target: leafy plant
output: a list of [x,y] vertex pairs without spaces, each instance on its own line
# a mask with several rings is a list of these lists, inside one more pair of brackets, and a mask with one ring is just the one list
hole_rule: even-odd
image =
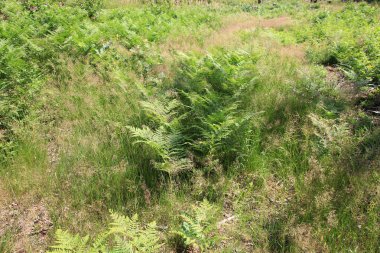
[[107,231],[98,235],[94,240],[90,240],[89,235],[82,237],[78,235],[73,235],[66,231],[63,231],[59,229],[56,232],[56,245],[51,247],[52,248],[51,253],[75,252],[76,253],[111,253],[122,252],[126,253],[131,252],[151,253],[158,252],[162,245],[159,242],[160,240],[155,222],[150,223],[143,228],[139,223],[137,214],[131,218],[111,212],[112,221]]
[[97,17],[98,13],[104,5],[104,0],[81,0],[79,3],[82,8],[87,11],[88,14],[90,18],[94,18],[93,19]]
[[342,148],[345,143],[349,142],[350,138],[349,129],[347,124],[343,123],[336,122],[332,120],[325,119],[319,116],[314,114],[309,114],[309,118],[315,128],[314,134],[318,139],[321,146],[320,150],[324,149],[329,150],[333,153],[333,152],[340,153]]
[[330,12],[322,11],[312,16],[312,25],[302,32],[302,36],[309,35],[314,45],[309,53],[312,59],[325,64],[338,64],[343,70],[349,78],[361,84],[375,83],[379,83],[379,57],[380,49],[379,44],[380,34],[377,8],[363,3],[358,5],[350,4],[341,10],[336,12]]
[[[10,157],[17,143],[14,128],[16,122],[22,122],[34,109],[38,108],[38,97],[47,80],[51,79],[58,82],[53,83],[67,84],[66,80],[72,70],[67,66],[71,63],[80,61],[87,62],[106,78],[115,68],[119,68],[126,72],[131,71],[145,79],[151,73],[154,66],[160,63],[160,57],[150,44],[165,39],[174,28],[185,30],[206,23],[211,26],[217,18],[215,14],[211,14],[204,9],[196,7],[187,9],[177,13],[167,6],[146,6],[134,8],[103,9],[102,15],[98,15],[103,5],[101,0],[85,0],[76,2],[51,0],[47,1],[37,0],[18,1],[14,0],[0,1],[0,134],[0,140],[1,158]],[[2,163],[7,159],[0,159]]]
[[139,128],[129,126],[128,128],[136,139],[136,143],[142,143],[154,150],[159,158],[156,162],[156,168],[171,173],[193,168],[197,166],[202,167],[206,166],[210,159],[220,162],[225,165],[234,161],[239,155],[240,142],[248,140],[251,124],[249,123],[254,113],[244,112],[244,97],[247,91],[255,86],[254,65],[257,57],[241,50],[240,52],[218,52],[215,57],[211,55],[200,58],[190,55],[181,55],[176,76],[170,88],[162,93],[167,94],[152,101],[140,103],[148,120],[146,126]]
[[210,204],[206,199],[198,205],[194,205],[191,213],[183,213],[181,216],[182,221],[180,229],[172,232],[182,238],[184,243],[188,248],[199,249],[202,251],[209,249],[214,243],[211,233],[216,230],[216,225],[215,218],[216,210],[214,206]]
[[186,151],[184,148],[185,139],[181,133],[178,118],[177,119],[175,109],[182,105],[176,100],[172,100],[166,105],[161,104],[159,101],[147,102],[141,102],[142,107],[148,116],[157,126],[154,130],[146,126],[142,128],[138,128],[130,126],[128,128],[136,139],[135,143],[142,143],[150,147],[157,154],[159,158],[155,163],[155,167],[160,170],[170,173],[175,173],[192,168],[191,161],[186,156]]

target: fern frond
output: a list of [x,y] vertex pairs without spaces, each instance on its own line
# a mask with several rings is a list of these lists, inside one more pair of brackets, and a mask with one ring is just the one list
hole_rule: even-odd
[[108,232],[109,235],[116,234],[120,234],[129,237],[133,237],[137,232],[139,230],[138,217],[139,216],[135,215],[131,218],[119,214],[112,211],[110,211],[112,220]]
[[191,170],[194,166],[191,160],[187,158],[184,158],[180,159],[169,159],[169,160],[162,163],[155,163],[155,167],[160,170],[174,175],[179,173],[179,172]]
[[158,156],[161,157],[161,161],[156,161],[155,166],[156,168],[163,171],[174,174],[180,171],[186,170],[192,168],[192,164],[189,159],[185,158],[186,154],[184,147],[185,141],[181,133],[174,130],[171,132],[167,130],[163,127],[161,127],[154,131],[148,127],[140,128],[136,128],[129,126],[127,128],[131,131],[133,136],[137,139],[134,143],[142,143],[148,146],[155,151]]
[[87,249],[87,244],[89,240],[89,236],[81,237],[78,235],[73,235],[66,231],[64,231],[60,229],[58,229],[55,234],[56,238],[56,245],[50,247],[54,250],[48,252],[55,253],[68,252],[83,253],[88,252]]
[[132,252],[151,253],[158,252],[163,245],[159,243],[160,239],[157,231],[157,227],[155,222],[150,223],[144,228],[141,227],[138,222],[138,217],[139,216],[135,215],[131,218],[124,216],[118,214],[111,211],[111,217],[113,221],[110,225],[108,233],[110,235],[115,235],[116,246],[114,248],[115,252]]
[[190,246],[194,246],[203,250],[209,248],[212,241],[210,233],[215,229],[216,225],[213,219],[215,215],[215,207],[210,204],[206,199],[198,205],[193,205],[191,214],[184,213],[180,216],[182,220],[181,228],[171,232],[183,238],[185,245]]
[[141,143],[145,144],[151,148],[164,160],[170,159],[169,158],[169,144],[162,128],[155,131],[154,131],[148,127],[138,128],[136,128],[131,126],[127,126],[127,127],[131,132],[133,136],[137,139],[134,143]]
[[106,240],[108,236],[108,233],[104,232],[102,233],[100,233],[94,240],[93,245],[92,243],[92,248],[97,252],[106,252]]
[[172,99],[166,104],[164,104],[156,100],[148,102],[149,101],[141,101],[140,103],[146,113],[159,123],[168,127],[170,127],[170,124],[173,118],[175,118],[176,113],[177,113],[176,109],[178,109],[181,105],[181,104],[178,100],[174,99]]
[[[162,246],[155,221],[143,227],[139,224],[137,215],[132,216],[132,218],[110,211],[112,220],[107,231],[100,234],[94,239],[92,245],[89,244],[90,240],[89,236],[81,237],[78,235],[71,235],[69,232],[60,230],[60,229],[56,231],[56,245],[51,247],[53,250],[48,252],[53,253],[131,253],[154,253],[159,252]],[[108,238],[112,238],[114,240],[108,240]]]

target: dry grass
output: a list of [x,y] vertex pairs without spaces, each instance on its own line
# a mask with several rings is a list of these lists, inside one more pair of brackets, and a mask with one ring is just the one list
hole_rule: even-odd
[[297,59],[303,61],[305,60],[305,50],[302,46],[296,45],[290,45],[286,46],[281,46],[278,51],[280,56],[294,58],[292,59]]
[[183,5],[207,5],[218,6],[222,4],[219,2],[213,2],[209,3],[208,1],[202,0],[172,0],[168,1],[156,0],[155,1],[151,0],[106,0],[105,7],[108,8],[118,8],[126,6],[133,6],[133,5],[137,6],[139,5],[153,3],[151,4],[158,3],[163,3],[163,2],[178,6]]
[[223,20],[220,28],[214,31],[207,30],[203,30],[201,37],[206,38],[202,41],[195,36],[187,34],[180,36],[176,36],[168,39],[165,43],[158,45],[158,49],[165,60],[163,64],[156,67],[155,72],[162,72],[168,77],[172,76],[169,66],[175,57],[173,57],[173,52],[196,52],[205,54],[211,49],[220,47],[227,48],[237,48],[249,44],[265,48],[267,51],[275,54],[286,60],[290,59],[302,62],[305,62],[305,50],[302,46],[296,45],[292,45],[284,46],[270,38],[262,36],[257,36],[247,43],[243,41],[240,35],[243,32],[254,32],[259,29],[273,28],[275,29],[288,27],[294,24],[294,21],[289,17],[284,16],[270,19],[264,19],[245,14],[237,14],[228,16]]
[[[279,28],[291,26],[294,22],[290,17],[283,16],[281,17],[269,19],[263,19],[246,14],[240,14],[238,15],[232,15],[225,18],[220,29],[205,35],[205,39],[203,43],[200,43],[195,37],[191,35],[177,36],[168,40],[168,41],[160,46],[160,50],[163,54],[164,57],[170,55],[170,51],[177,51],[190,52],[188,51],[204,52],[214,47],[224,47],[233,46],[239,43],[239,39],[238,32],[251,31],[262,28]],[[301,51],[294,47],[289,51],[294,51],[293,55],[302,56]],[[285,52],[290,50],[284,50]]]
[[[290,87],[302,79],[304,72],[312,76],[313,66],[305,60],[305,48],[301,45],[284,45],[276,39],[276,30],[285,30],[297,21],[285,16],[266,19],[243,13],[226,16],[217,30],[201,26],[196,30],[197,34],[174,34],[164,43],[158,46],[165,63],[154,67],[152,76],[163,72],[170,78],[174,51],[205,53],[219,47],[230,49],[256,49],[262,56],[257,63],[257,83],[262,86],[249,98],[255,111],[264,111],[269,114],[279,112],[273,120],[269,120],[265,127],[277,130],[264,138],[263,152],[257,154],[261,158],[249,165],[256,170],[249,175],[240,172],[236,179],[222,178],[211,183],[202,175],[195,179],[189,196],[183,196],[181,191],[186,192],[186,185],[169,184],[170,189],[157,200],[157,193],[133,170],[138,163],[129,158],[127,152],[135,152],[128,146],[123,146],[127,140],[123,127],[134,113],[133,108],[139,93],[135,86],[144,83],[144,79],[132,71],[119,76],[117,69],[107,74],[111,80],[105,81],[92,67],[78,66],[69,59],[65,59],[70,77],[58,84],[49,84],[42,93],[44,107],[41,115],[43,124],[32,126],[30,139],[35,139],[34,133],[38,138],[39,145],[30,143],[28,149],[32,150],[25,160],[18,159],[13,165],[21,175],[0,179],[0,235],[10,226],[20,230],[13,233],[17,250],[31,249],[34,253],[46,244],[46,233],[51,227],[49,210],[54,222],[54,229],[62,227],[76,233],[85,231],[90,234],[95,233],[106,223],[108,209],[116,206],[129,213],[138,210],[146,220],[156,220],[170,229],[178,225],[175,218],[182,211],[188,210],[193,199],[200,197],[210,184],[218,191],[227,192],[220,201],[223,218],[237,217],[226,222],[216,233],[222,242],[215,252],[278,252],[288,246],[285,237],[290,240],[291,245],[303,252],[328,252],[319,225],[317,214],[315,224],[295,219],[307,214],[309,202],[320,210],[328,209],[327,228],[336,227],[339,215],[332,205],[335,200],[334,191],[329,187],[325,170],[317,159],[310,158],[309,167],[302,179],[309,188],[319,181],[327,185],[323,190],[317,189],[311,196],[309,191],[300,192],[294,176],[281,177],[282,170],[290,174],[293,167],[302,163],[292,156],[293,148],[288,146],[288,140],[299,137],[294,133],[299,130],[309,136],[313,135],[313,129],[304,129],[297,125],[299,115],[293,116]],[[335,69],[328,69],[328,77],[331,83],[339,85],[343,78]],[[116,7],[138,3],[130,0],[109,0],[107,7]],[[121,56],[128,57],[133,53],[119,43],[112,48]],[[357,210],[357,223],[364,227],[367,219],[361,210]],[[376,202],[380,199],[380,187],[376,185],[368,191],[376,195]],[[372,196],[363,194],[356,198],[359,203]],[[371,167],[380,168],[380,159],[373,161]],[[281,129],[287,120],[295,122],[287,125],[284,135]],[[272,154],[272,150],[284,152],[283,156]],[[149,207],[141,210],[139,201]],[[16,195],[12,193],[15,184]],[[305,206],[297,205],[299,200]],[[157,188],[163,187],[157,183]]]
[[232,42],[236,41],[237,33],[244,31],[249,31],[254,30],[260,28],[277,28],[289,26],[293,24],[293,21],[288,17],[281,17],[269,19],[262,19],[249,15],[245,14],[236,16],[231,16],[226,19],[221,29],[215,32],[209,36],[206,40],[204,44],[206,48],[214,47],[225,46]]
[[317,240],[313,234],[313,227],[307,224],[298,224],[300,225],[296,225],[290,230],[290,234],[296,245],[300,248],[301,252],[308,252],[312,253],[319,252],[328,252],[328,251],[325,247],[321,241]]
[[4,185],[6,184],[0,179],[0,206],[6,205],[11,200],[11,196],[8,190],[6,190]]

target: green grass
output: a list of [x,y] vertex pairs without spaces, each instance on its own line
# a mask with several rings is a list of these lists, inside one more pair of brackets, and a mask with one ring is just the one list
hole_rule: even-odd
[[[13,201],[26,208],[32,205],[46,205],[54,225],[41,245],[13,229],[0,236],[0,251],[8,250],[23,241],[25,249],[31,252],[48,249],[58,228],[80,234],[79,241],[88,233],[92,239],[108,229],[110,209],[128,217],[139,213],[141,228],[155,220],[163,251],[244,252],[379,252],[380,198],[379,193],[380,137],[378,119],[364,110],[376,107],[376,90],[365,98],[357,87],[368,89],[378,84],[378,7],[367,4],[310,4],[299,1],[266,1],[261,5],[238,1],[227,1],[196,5],[134,4],[117,1],[105,2],[105,8],[68,2],[61,6],[53,1],[46,5],[38,1],[21,2],[9,0],[0,3],[0,34],[1,136],[0,190],[6,193],[0,200],[0,214]],[[121,237],[123,241],[144,240],[139,233]],[[58,240],[70,242],[70,234],[58,232]],[[104,242],[109,247],[114,247],[114,238]],[[361,101],[355,101],[358,93]]]

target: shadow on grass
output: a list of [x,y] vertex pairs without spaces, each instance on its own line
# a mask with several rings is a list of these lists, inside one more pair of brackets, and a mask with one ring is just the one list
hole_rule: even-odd
[[341,157],[334,157],[330,155],[324,176],[320,175],[307,185],[303,182],[303,189],[298,192],[286,209],[283,215],[272,220],[266,225],[269,233],[269,243],[271,252],[297,252],[292,236],[289,232],[290,228],[305,224],[311,226],[313,230],[313,237],[318,240],[321,247],[325,244],[333,252],[351,252],[357,250],[361,252],[377,252],[380,248],[380,221],[378,215],[380,211],[380,196],[378,191],[380,156],[380,129],[373,129],[363,140],[352,146],[347,148]]

